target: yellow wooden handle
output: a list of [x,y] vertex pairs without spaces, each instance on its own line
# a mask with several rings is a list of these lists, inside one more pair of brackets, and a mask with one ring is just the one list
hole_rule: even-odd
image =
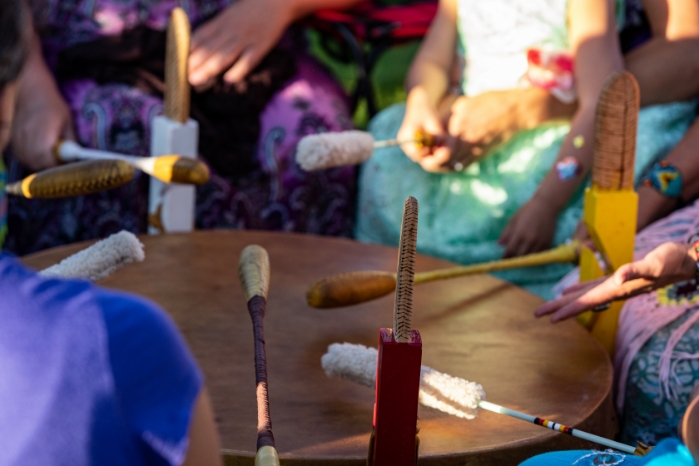
[[90,194],[115,188],[128,182],[134,177],[135,169],[130,163],[120,160],[90,160],[53,168],[31,175],[23,180],[11,184],[6,187],[6,191],[10,194],[30,198],[57,198]]
[[164,182],[200,185],[206,183],[209,179],[210,173],[208,167],[202,162],[196,159],[177,155],[164,155],[156,158],[152,175]]
[[255,466],[279,466],[280,464],[278,454],[275,448],[270,446],[262,446],[257,452],[255,459]]
[[270,275],[270,269],[269,258],[266,250],[260,246],[256,245],[250,245],[245,248],[240,255],[239,264],[239,275],[247,301],[256,296],[260,296],[266,299],[268,294]]
[[[306,294],[308,305],[315,308],[334,308],[358,304],[370,301],[389,294],[396,288],[396,275],[388,272],[376,271],[360,271],[333,275],[320,280],[311,285]],[[416,273],[414,277],[414,284],[419,284],[433,281],[514,268],[527,267],[556,263],[577,263],[579,255],[580,244],[577,240],[567,244],[542,252],[520,257],[467,266],[442,269],[428,272]]]
[[164,115],[171,120],[183,123],[188,121],[190,109],[190,89],[187,71],[187,64],[190,45],[190,38],[191,30],[189,20],[183,8],[177,7],[172,12],[167,31],[166,61],[165,72]]

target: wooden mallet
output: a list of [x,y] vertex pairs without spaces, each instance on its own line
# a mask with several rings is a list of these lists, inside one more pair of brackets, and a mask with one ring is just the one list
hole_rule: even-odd
[[279,459],[272,430],[271,418],[269,408],[266,358],[263,319],[265,312],[270,276],[270,268],[268,255],[265,249],[256,245],[246,246],[239,258],[239,274],[253,326],[255,359],[257,405],[258,418],[257,433],[257,452],[255,460],[255,466],[279,466]]
[[[358,271],[333,275],[319,280],[310,286],[306,295],[309,306],[317,308],[333,308],[354,305],[373,300],[389,294],[396,288],[396,274],[380,271]],[[528,267],[554,263],[577,263],[580,244],[577,240],[550,250],[525,256],[466,266],[448,268],[415,274],[414,281],[415,285],[434,281],[515,268]]]
[[149,175],[165,183],[174,183],[200,185],[207,182],[210,175],[208,167],[202,162],[196,159],[173,154],[154,157],[138,157],[112,152],[85,148],[72,141],[61,141],[55,146],[54,153],[59,162],[71,162],[81,160],[122,160],[127,162]]
[[368,460],[370,466],[416,466],[418,453],[417,420],[422,348],[422,343],[419,331],[411,329],[413,283],[417,236],[418,204],[414,197],[409,197],[405,203],[400,241],[393,329],[381,328],[379,332],[379,340],[373,430]]
[[125,184],[133,179],[136,168],[124,160],[111,160],[92,160],[73,163],[69,165],[51,168],[31,175],[21,180],[6,186],[7,194],[29,198],[58,198],[91,194],[115,188]]

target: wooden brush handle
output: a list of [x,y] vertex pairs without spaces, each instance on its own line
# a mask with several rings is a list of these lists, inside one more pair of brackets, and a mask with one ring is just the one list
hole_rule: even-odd
[[456,267],[415,274],[415,283],[419,284],[439,280],[452,278],[467,275],[479,274],[502,270],[536,266],[554,263],[577,263],[579,256],[580,245],[579,241],[572,241],[571,243],[559,246],[555,248],[545,251],[528,255],[467,266]]
[[31,198],[57,198],[90,194],[115,188],[128,182],[134,177],[135,169],[130,163],[120,160],[88,160],[46,170],[29,176],[23,180],[7,185],[6,190],[9,194]]
[[264,446],[258,450],[255,459],[255,466],[279,466],[280,464],[278,454],[275,448],[271,446]]
[[169,183],[175,183],[201,185],[205,183],[209,180],[210,173],[208,167],[202,162],[196,159],[175,155],[166,155],[157,157],[152,175],[162,181]]
[[[396,288],[396,275],[391,273],[380,271],[362,271],[334,275],[325,278],[313,284],[307,292],[307,301],[309,306],[316,308],[333,308],[354,305],[370,301],[389,294]],[[556,263],[576,263],[578,259],[580,243],[576,241],[560,246],[551,250],[520,257],[467,266],[442,269],[415,274],[413,283],[418,284],[433,281],[514,268],[528,267]]]
[[188,121],[190,110],[190,88],[187,71],[191,30],[189,20],[183,8],[177,7],[172,12],[167,31],[166,61],[165,72],[164,115],[171,120],[183,123]]
[[349,306],[366,302],[388,295],[396,289],[396,275],[390,272],[376,271],[359,271],[333,275],[320,280],[310,286],[306,295],[308,305],[315,308],[332,308]]
[[260,296],[266,300],[269,288],[270,272],[269,258],[266,250],[260,246],[256,245],[250,245],[245,248],[240,255],[239,264],[239,274],[241,282],[247,301],[256,296]]
[[592,184],[602,189],[617,190],[629,190],[634,188],[634,173],[636,134],[640,101],[638,84],[631,73],[624,71],[611,75],[605,83],[600,96],[596,112],[594,151],[592,171]]

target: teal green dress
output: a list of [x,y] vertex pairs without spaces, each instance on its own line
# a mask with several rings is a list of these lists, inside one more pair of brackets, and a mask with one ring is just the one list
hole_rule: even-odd
[[[513,214],[529,200],[551,167],[569,130],[568,124],[543,124],[519,133],[478,162],[461,171],[442,174],[429,173],[406,157],[399,147],[381,148],[361,167],[355,236],[360,241],[394,245],[398,244],[403,202],[407,196],[415,196],[420,204],[418,252],[463,264],[477,263],[501,258],[504,249],[496,242]],[[566,0],[459,0],[459,49],[466,64],[463,71],[462,88],[465,96],[520,86],[529,66],[527,50],[534,48],[542,50],[563,50],[567,49]],[[694,101],[644,108],[639,119],[635,178],[640,179],[653,163],[667,155],[688,129],[696,110]],[[552,265],[535,268],[500,272],[499,276],[549,299],[552,285],[573,267],[566,265]],[[369,130],[377,140],[394,138],[404,116],[405,105],[395,105],[381,112],[370,123]],[[554,241],[556,246],[571,237],[582,214],[582,186],[559,216]],[[623,2],[619,0],[619,18],[623,17]]]

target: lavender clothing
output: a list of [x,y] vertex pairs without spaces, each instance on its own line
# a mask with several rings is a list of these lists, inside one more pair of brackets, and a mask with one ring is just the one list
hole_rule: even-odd
[[[276,230],[343,236],[351,235],[354,213],[355,173],[353,168],[342,168],[310,173],[303,172],[294,161],[296,143],[306,134],[350,129],[352,125],[346,95],[325,70],[296,44],[291,44],[297,57],[297,73],[272,100],[260,116],[261,128],[257,151],[257,168],[249,175],[227,179],[213,172],[211,181],[197,189],[196,227],[200,229],[225,228]],[[140,175],[125,187],[93,195],[59,200],[43,200],[9,199],[8,234],[4,247],[18,254],[25,254],[57,245],[106,236],[124,229],[137,233],[147,231],[148,177]],[[59,83],[73,116],[78,141],[85,146],[144,156],[149,152],[151,118],[162,112],[162,100],[125,85],[115,84],[100,85],[84,79]],[[77,44],[142,24],[163,29],[176,1],[96,0],[43,0],[34,3],[34,17],[41,34],[47,60],[51,65],[59,52]],[[233,2],[210,0],[185,0],[179,2],[188,14],[194,28]],[[9,159],[9,180],[17,180],[27,174],[15,160]]]
[[8,255],[0,253],[0,372],[0,461],[3,466],[113,466],[122,465],[145,466],[175,466],[183,463],[188,447],[188,431],[196,399],[203,385],[203,379],[194,359],[171,320],[153,304],[136,297],[100,289],[88,282],[46,279],[25,268]]

